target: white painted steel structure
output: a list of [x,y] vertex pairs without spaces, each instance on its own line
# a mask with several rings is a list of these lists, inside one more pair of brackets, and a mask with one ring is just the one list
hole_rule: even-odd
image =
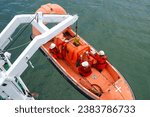
[[[6,56],[4,56],[4,60],[0,60],[0,98],[5,99],[34,99],[30,93],[28,89],[20,77],[20,76],[25,70],[28,66],[28,64],[27,64],[29,60],[32,56],[40,47],[41,46],[50,40],[65,29],[77,21],[78,17],[77,15],[71,16],[73,15],[59,15],[43,14],[40,12],[39,12],[36,14],[18,15],[14,17],[6,27],[0,34],[0,49],[2,50],[6,49],[5,48],[9,43],[9,42],[13,41],[11,37],[11,36],[19,25],[22,24],[27,23],[31,23],[41,34],[35,37],[24,50],[15,61],[12,65],[9,60]],[[59,23],[50,29],[44,24],[47,23]],[[9,63],[9,69],[7,70],[3,67],[5,62]]]

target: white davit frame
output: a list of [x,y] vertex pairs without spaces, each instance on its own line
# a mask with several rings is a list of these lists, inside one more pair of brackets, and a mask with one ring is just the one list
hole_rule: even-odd
[[[25,70],[28,66],[28,64],[27,63],[32,56],[40,47],[41,46],[50,40],[65,29],[77,21],[78,17],[77,15],[71,16],[73,15],[63,15],[45,14],[40,13],[42,12],[37,12],[39,13],[33,14],[19,15],[15,16],[0,34],[0,49],[3,50],[4,50],[11,40],[11,36],[20,24],[29,23],[31,22],[32,26],[34,26],[41,34],[35,37],[24,50],[15,61],[13,64],[11,64],[8,70],[1,69],[0,74],[0,96],[5,99],[35,99],[31,96],[30,98],[29,94],[29,90],[21,79],[20,76]],[[50,29],[43,23],[59,23]],[[18,82],[21,84],[24,89],[24,91],[18,86]],[[8,84],[6,85],[4,87],[4,84]],[[17,78],[17,82],[16,80]]]

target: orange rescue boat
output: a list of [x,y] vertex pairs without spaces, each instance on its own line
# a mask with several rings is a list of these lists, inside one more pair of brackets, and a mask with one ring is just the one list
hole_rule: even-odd
[[[55,67],[75,86],[79,89],[90,98],[98,100],[130,100],[135,99],[132,91],[126,80],[124,78],[109,62],[106,55],[105,55],[104,51],[97,52],[94,48],[83,39],[75,32],[71,29],[71,27],[66,28],[66,29],[51,40],[42,46],[41,45],[41,50],[46,54]],[[41,12],[44,14],[67,14],[65,10],[60,6],[56,4],[52,4],[48,3],[50,4],[42,5],[37,11],[37,12]],[[32,37],[39,35],[40,33],[33,26],[32,31]]]

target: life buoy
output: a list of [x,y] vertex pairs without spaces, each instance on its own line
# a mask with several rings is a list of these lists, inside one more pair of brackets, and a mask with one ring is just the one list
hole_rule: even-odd
[[[60,5],[56,4],[52,4],[48,3],[48,4],[43,5],[35,12],[42,12],[44,14],[58,14],[63,15],[68,14],[66,12]],[[32,33],[33,37],[38,35],[41,33],[34,27],[32,27]]]

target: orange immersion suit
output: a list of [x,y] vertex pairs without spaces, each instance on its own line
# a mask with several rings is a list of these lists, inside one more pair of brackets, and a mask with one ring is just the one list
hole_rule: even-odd
[[93,58],[97,60],[97,61],[94,65],[93,63],[93,67],[94,67],[100,71],[104,69],[106,67],[107,63],[106,60],[107,62],[107,56],[106,55],[102,56],[101,56],[96,53],[95,55],[92,55]]

